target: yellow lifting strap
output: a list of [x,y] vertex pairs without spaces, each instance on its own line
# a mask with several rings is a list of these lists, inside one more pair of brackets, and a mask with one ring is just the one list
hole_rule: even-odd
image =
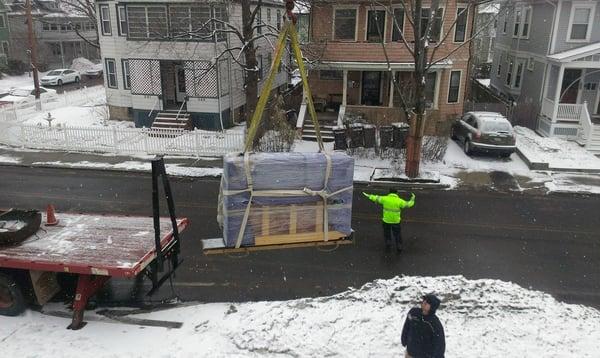
[[299,68],[303,87],[311,119],[314,125],[320,153],[324,151],[320,129],[310,89],[308,85],[308,80],[296,29],[292,21],[286,21],[282,30],[279,35],[275,52],[275,59],[271,66],[268,77],[262,88],[257,106],[252,116],[245,145],[245,152],[252,151],[254,141],[271,91],[273,82],[278,71],[277,70],[282,60],[283,54],[285,51],[288,35],[292,51]]

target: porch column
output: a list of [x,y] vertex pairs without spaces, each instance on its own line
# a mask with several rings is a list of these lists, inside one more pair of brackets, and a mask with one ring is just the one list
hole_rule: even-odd
[[393,81],[395,77],[396,73],[396,71],[392,71],[388,73],[391,73],[389,91],[389,103],[388,105],[390,108],[393,107],[394,93],[394,85]]
[[564,68],[564,64],[561,64],[558,77],[556,90],[554,107],[553,112],[552,122],[556,122],[557,118],[558,108],[560,100],[561,93],[565,67]]
[[348,77],[348,70],[343,69],[343,91],[342,106],[344,106],[344,108],[347,104],[347,95]]

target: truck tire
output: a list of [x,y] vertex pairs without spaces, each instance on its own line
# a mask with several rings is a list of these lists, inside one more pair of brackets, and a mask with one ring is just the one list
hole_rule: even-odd
[[9,316],[18,316],[25,310],[26,306],[24,298],[21,289],[13,278],[0,272],[0,315]]

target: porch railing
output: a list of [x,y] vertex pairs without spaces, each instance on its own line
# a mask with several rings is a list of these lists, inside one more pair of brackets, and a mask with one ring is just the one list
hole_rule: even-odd
[[561,103],[555,104],[557,103],[544,97],[542,104],[541,113],[552,120],[552,122],[561,121],[579,122],[582,111],[584,104],[573,104]]
[[556,117],[557,120],[579,121],[581,116],[583,105],[581,104],[563,104],[559,103],[558,106]]

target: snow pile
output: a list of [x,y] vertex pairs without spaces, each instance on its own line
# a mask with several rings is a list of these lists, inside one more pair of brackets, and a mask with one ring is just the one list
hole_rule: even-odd
[[515,284],[494,280],[468,280],[461,276],[442,277],[398,277],[387,280],[379,280],[334,296],[275,302],[201,304],[135,316],[139,318],[184,322],[181,329],[145,327],[95,321],[98,317],[91,312],[85,313],[91,322],[80,332],[63,329],[68,323],[68,319],[47,316],[31,311],[19,318],[0,317],[0,340],[6,356],[51,357],[75,357],[84,352],[95,357],[138,357],[157,356],[180,357],[204,356],[209,357],[318,357],[329,356],[352,357],[381,357],[402,356],[400,334],[407,311],[418,303],[422,294],[434,292],[444,300],[438,314],[446,330],[447,357],[591,357],[600,351],[600,312],[588,307],[560,303],[547,294],[522,288]]
[[103,68],[102,64],[95,64],[89,60],[83,57],[79,57],[74,59],[73,59],[71,67],[71,69],[76,70],[82,73],[84,73],[88,71],[92,72],[101,71]]
[[[138,171],[151,172],[151,162],[129,161],[114,164],[99,162],[82,161],[78,162],[70,162],[52,161],[50,162],[33,162],[32,165],[37,166],[45,166],[69,168],[99,169],[112,170]],[[222,175],[222,168],[185,167],[177,164],[165,164],[167,174],[174,176],[191,177],[217,177]]]
[[514,128],[517,138],[517,146],[522,155],[528,158],[528,162],[547,165],[548,169],[558,169],[567,170],[571,169],[586,170],[595,170],[600,171],[600,159],[595,156],[584,148],[573,142],[554,137],[542,137],[538,135],[530,129],[518,126]]

